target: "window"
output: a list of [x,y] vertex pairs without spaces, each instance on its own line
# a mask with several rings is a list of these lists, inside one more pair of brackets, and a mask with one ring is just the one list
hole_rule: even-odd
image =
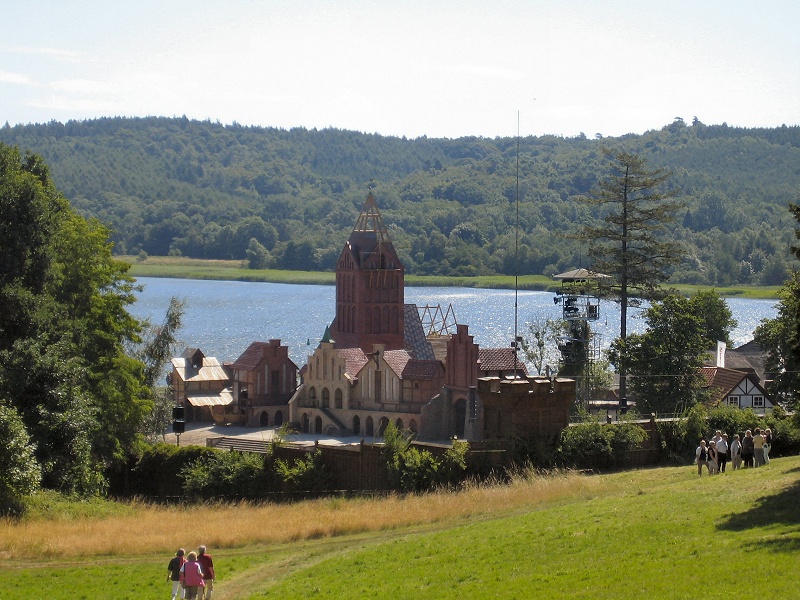
[[738,396],[729,396],[727,400],[727,404],[732,407],[739,408],[740,408],[740,397]]
[[322,404],[323,408],[329,408],[330,404],[330,394],[329,390],[326,386],[322,391]]
[[763,408],[765,405],[764,397],[762,396],[754,396],[753,399],[753,407],[756,408]]

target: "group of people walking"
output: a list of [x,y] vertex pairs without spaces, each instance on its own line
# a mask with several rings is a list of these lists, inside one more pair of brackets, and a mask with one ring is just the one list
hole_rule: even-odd
[[731,463],[734,470],[744,467],[758,467],[769,463],[769,453],[773,442],[771,429],[767,428],[762,434],[760,427],[753,430],[747,430],[742,438],[736,433],[729,442],[728,435],[718,430],[708,443],[702,438],[696,450],[695,462],[698,468],[698,475],[702,476],[704,465],[708,470],[709,475],[725,472],[727,463]]
[[170,560],[168,567],[167,581],[172,581],[172,593],[171,600],[183,599],[188,600],[211,600],[215,578],[213,559],[206,551],[206,546],[199,546],[198,552],[190,551],[187,556],[183,548],[178,549],[175,556]]

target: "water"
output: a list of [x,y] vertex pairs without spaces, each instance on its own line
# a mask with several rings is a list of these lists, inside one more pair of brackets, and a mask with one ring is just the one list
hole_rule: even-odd
[[[182,347],[199,347],[208,356],[213,356],[222,361],[233,361],[254,341],[280,340],[289,347],[290,358],[300,367],[304,364],[335,315],[335,286],[330,286],[151,278],[138,278],[144,287],[130,313],[158,324],[163,320],[171,297],[176,296],[186,301],[183,326],[178,335]],[[508,347],[514,337],[514,291],[442,287],[405,287],[405,302],[420,305],[441,305],[444,311],[452,304],[457,323],[468,324],[470,333],[481,347]],[[726,300],[738,324],[731,337],[736,347],[752,339],[754,330],[763,319],[776,317],[776,300],[757,300],[735,298]],[[553,304],[553,294],[549,292],[518,291],[517,335],[526,335],[526,322],[542,319],[560,319],[561,307]],[[599,321],[593,322],[593,331],[599,335],[601,347],[605,348],[619,333],[619,308],[614,302],[601,302]],[[644,329],[639,309],[629,314],[628,331],[633,333]]]

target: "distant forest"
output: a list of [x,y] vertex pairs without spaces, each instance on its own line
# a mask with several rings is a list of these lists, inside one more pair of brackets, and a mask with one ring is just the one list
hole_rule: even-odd
[[722,286],[736,284],[777,285],[786,280],[796,224],[786,206],[800,202],[800,126],[748,129],[676,120],[660,129],[613,138],[561,137],[410,139],[332,129],[279,129],[153,117],[149,118],[107,118],[0,128],[0,142],[41,154],[50,167],[53,180],[81,215],[98,218],[111,229],[115,253],[251,260],[251,266],[299,270],[332,270],[371,185],[383,218],[408,273],[420,275],[552,274],[592,263],[584,244],[568,236],[594,215],[575,198],[587,194],[610,171],[603,147],[636,153],[646,159],[648,168],[665,168],[673,173],[668,183],[685,205],[670,233],[686,247],[686,258],[672,273],[672,282]]

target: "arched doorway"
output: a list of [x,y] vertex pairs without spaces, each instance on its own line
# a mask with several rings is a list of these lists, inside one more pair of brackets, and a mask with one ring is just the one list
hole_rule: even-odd
[[310,419],[308,413],[304,413],[302,417],[301,427],[303,433],[309,433],[310,431]]
[[386,417],[381,417],[380,421],[379,419],[378,431],[377,433],[378,437],[382,437],[389,423],[389,419]]
[[267,412],[263,411],[260,415],[259,420],[259,425],[262,427],[267,427],[269,424],[269,417]]
[[325,409],[330,407],[330,394],[329,390],[326,386],[322,391],[322,405]]
[[341,389],[336,389],[334,395],[334,407],[337,409],[342,409],[343,405],[343,398]]
[[403,431],[404,428],[402,419],[401,418],[397,418],[395,422],[395,426],[399,429],[397,430]]
[[371,416],[369,416],[368,418],[367,416],[365,427],[366,425],[365,433],[366,437],[374,437],[374,427],[373,420]]
[[283,419],[282,410],[281,412],[280,410],[276,412],[274,417],[273,424],[275,427],[279,427],[283,425]]
[[361,426],[360,419],[358,415],[355,415],[352,420],[352,433],[357,436],[360,435],[360,430]]
[[418,429],[416,421],[413,418],[409,423],[409,429],[412,433],[416,435]]
[[314,426],[314,433],[318,434],[322,434],[322,419],[319,415],[315,417]]

